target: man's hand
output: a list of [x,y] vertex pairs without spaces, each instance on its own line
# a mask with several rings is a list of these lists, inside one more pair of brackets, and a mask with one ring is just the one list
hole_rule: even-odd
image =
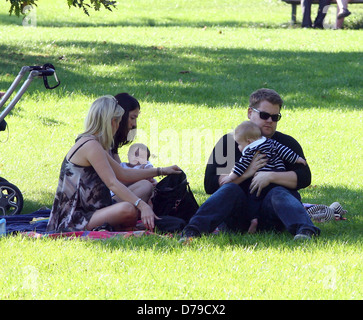
[[221,186],[225,184],[230,183],[232,182],[232,178],[228,175],[221,175],[219,178],[219,185]]
[[306,160],[301,157],[299,157],[296,161],[296,163],[302,164],[306,166],[307,164]]
[[255,174],[252,180],[250,187],[250,192],[251,194],[256,191],[257,191],[256,195],[258,196],[256,197],[260,196],[262,189],[268,186],[271,182],[273,172],[261,171]]
[[254,156],[250,164],[244,174],[245,179],[247,179],[254,176],[257,171],[262,168],[266,165],[268,161],[267,157],[263,154],[260,154],[259,151],[257,151]]
[[[268,160],[266,156],[262,154],[261,154],[257,151],[247,169],[240,177],[236,177],[235,179],[232,179],[232,183],[239,184],[252,177],[253,177],[256,172],[267,164]],[[219,178],[219,185],[225,184],[222,174]]]

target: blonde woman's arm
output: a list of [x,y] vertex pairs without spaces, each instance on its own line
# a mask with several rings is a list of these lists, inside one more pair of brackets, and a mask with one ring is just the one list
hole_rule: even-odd
[[152,168],[140,170],[129,170],[121,167],[111,156],[107,155],[109,163],[115,174],[118,180],[126,184],[133,183],[144,179],[148,179],[152,178],[156,176],[174,174],[179,174],[182,172],[180,168],[175,165],[167,167],[157,168]]
[[[140,199],[122,183],[120,181],[116,176],[112,166],[110,164],[109,158],[111,158],[98,142],[93,141],[88,143],[80,150],[85,158],[93,168],[94,168],[98,175],[108,188],[117,196],[121,199],[134,205],[141,213],[141,218],[144,224],[148,229],[153,230],[155,225],[153,221],[157,218],[150,206]],[[143,170],[128,170],[131,171],[145,171]],[[113,160],[118,166],[117,162]]]

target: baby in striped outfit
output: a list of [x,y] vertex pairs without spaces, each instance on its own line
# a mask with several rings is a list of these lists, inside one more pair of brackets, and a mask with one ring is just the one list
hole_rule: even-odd
[[[308,165],[305,160],[289,148],[272,139],[267,138],[262,136],[260,128],[254,123],[250,121],[244,121],[234,130],[234,140],[238,143],[238,147],[242,154],[238,162],[236,162],[234,167],[229,175],[222,177],[221,184],[229,183],[232,182],[242,175],[247,169],[257,151],[267,157],[268,161],[266,165],[257,171],[287,171],[283,161],[293,163],[299,163],[304,165]],[[262,200],[270,189],[278,185],[272,184],[264,188],[262,194],[258,197],[254,194],[250,195],[249,204],[249,213],[251,224],[248,232],[252,233],[256,232],[258,221],[259,210]]]

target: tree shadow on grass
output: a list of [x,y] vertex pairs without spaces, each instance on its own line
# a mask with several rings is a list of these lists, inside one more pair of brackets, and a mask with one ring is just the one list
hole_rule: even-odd
[[37,200],[29,199],[27,196],[26,190],[20,190],[23,194],[24,202],[24,206],[22,211],[21,214],[27,214],[35,212],[42,208],[46,208],[51,209],[54,200],[55,192],[54,193],[47,191],[42,191],[37,194]]
[[[118,27],[177,27],[200,28],[208,27],[231,28],[269,28],[267,29],[284,28],[290,26],[289,17],[287,12],[285,24],[283,21],[281,23],[268,21],[265,17],[262,16],[256,17],[256,21],[246,21],[241,19],[235,20],[211,20],[207,17],[204,18],[203,15],[199,15],[197,19],[193,20],[191,19],[187,20],[180,18],[169,16],[161,17],[157,18],[136,16],[128,19],[121,17],[109,16],[111,19],[97,18],[91,16],[87,17],[85,16],[80,20],[65,16],[61,16],[56,19],[44,19],[38,17],[34,23],[36,27],[57,28],[74,28],[105,27],[109,28]],[[14,15],[0,14],[0,25],[18,26],[22,26],[24,17],[22,16],[18,17]],[[31,25],[31,15],[24,24]]]
[[[359,76],[363,73],[363,67],[359,62],[362,54],[358,52],[343,52],[335,53],[274,50],[258,50],[242,48],[184,47],[145,46],[117,44],[98,41],[58,41],[54,44],[50,39],[48,43],[44,43],[39,48],[38,53],[28,53],[26,42],[12,46],[0,45],[0,68],[5,77],[0,89],[5,90],[12,82],[23,65],[43,64],[49,62],[55,65],[62,85],[51,94],[67,95],[76,92],[89,96],[97,96],[125,91],[135,95],[139,100],[159,103],[192,104],[196,106],[202,105],[213,108],[218,107],[242,105],[246,106],[250,93],[261,87],[273,88],[283,96],[286,105],[290,108],[330,107],[338,104],[339,108],[350,109],[361,108],[363,79]],[[36,87],[29,87],[28,94],[35,95],[42,88]]]

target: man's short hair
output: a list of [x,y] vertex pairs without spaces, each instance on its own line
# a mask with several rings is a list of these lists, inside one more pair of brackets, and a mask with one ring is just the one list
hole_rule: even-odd
[[275,91],[271,89],[262,88],[254,92],[250,95],[249,104],[250,108],[254,107],[258,108],[261,101],[267,101],[275,105],[279,105],[281,110],[281,108],[283,103],[283,101],[279,94]]

